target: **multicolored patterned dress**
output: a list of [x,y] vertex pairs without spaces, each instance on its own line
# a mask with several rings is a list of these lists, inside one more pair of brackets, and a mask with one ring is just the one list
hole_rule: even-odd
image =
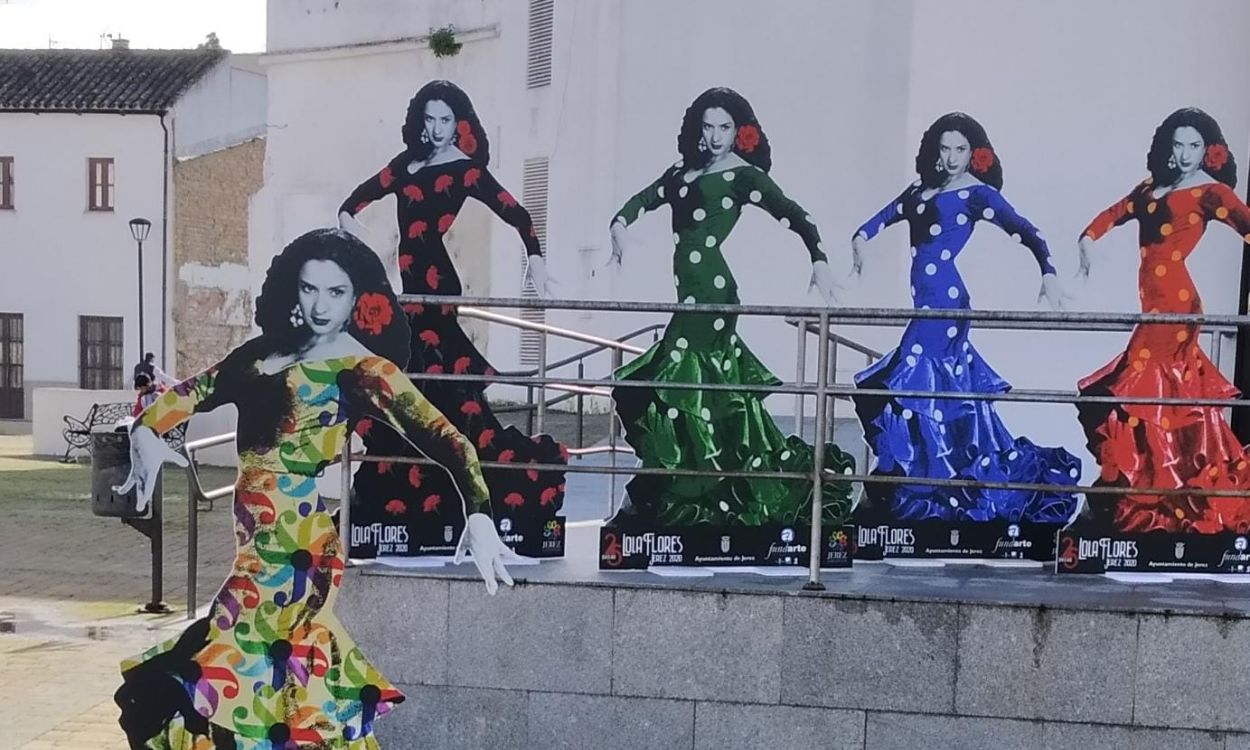
[[[1078,412],[1091,450],[1103,470],[1097,484],[1144,488],[1244,489],[1250,485],[1250,459],[1217,407],[1138,404],[1078,404]],[[1211,221],[1224,222],[1250,243],[1250,209],[1225,183],[1217,182],[1173,190],[1156,199],[1150,180],[1094,218],[1082,235],[1096,240],[1115,227],[1132,220],[1138,221],[1141,260],[1138,281],[1143,313],[1202,313],[1202,303],[1186,264]],[[1199,346],[1199,326],[1145,323],[1134,327],[1126,351],[1078,383],[1082,395],[1184,399],[1231,399],[1240,396],[1237,388],[1227,381]],[[1145,492],[1117,497],[1115,502],[1095,505],[1096,512],[1112,506],[1111,521],[1118,530],[1132,532],[1250,532],[1250,500],[1228,496],[1164,496]]]
[[[810,483],[765,478],[768,471],[811,472],[815,450],[796,436],[784,436],[766,410],[760,392],[619,387],[613,393],[628,441],[645,467],[762,472],[761,479],[640,475],[627,484],[631,505],[616,518],[622,521],[630,515],[672,526],[703,524],[756,526],[797,522],[810,515]],[[737,286],[721,249],[746,206],[760,207],[801,237],[813,261],[825,259],[815,225],[798,204],[786,197],[765,171],[755,166],[741,166],[690,178],[678,164],[622,206],[613,221],[626,226],[664,205],[671,205],[675,247],[673,270],[678,299],[685,303],[739,303]],[[672,317],[660,342],[615,373],[618,379],[744,385],[775,385],[782,382],[757,359],[736,334],[736,316],[678,312]],[[831,479],[825,483],[823,520],[841,525],[850,511],[850,484]],[[840,474],[853,472],[854,459],[831,443],[826,445],[824,467]]]
[[139,422],[161,434],[200,413],[227,403],[238,404],[239,473],[234,503],[237,552],[231,573],[204,617],[179,636],[122,663],[124,683],[115,696],[131,747],[167,750],[280,749],[306,748],[357,750],[377,748],[372,723],[405,697],[367,660],[332,612],[344,567],[345,551],[332,520],[316,490],[316,474],[335,460],[347,436],[348,417],[368,416],[395,429],[454,475],[470,510],[486,510],[489,495],[467,440],[419,393],[396,365],[379,357],[350,357],[296,364],[273,375],[260,374],[258,357],[248,357],[246,344],[223,362],[167,392],[141,415]]
[[[478,159],[465,159],[424,167],[410,174],[411,155],[405,152],[394,158],[384,169],[358,186],[339,209],[353,216],[373,202],[394,194],[400,235],[399,258],[404,293],[461,296],[463,287],[443,239],[470,197],[484,204],[518,232],[529,256],[542,252],[529,214]],[[504,427],[491,411],[482,382],[418,379],[414,381],[423,394],[475,444],[481,460],[523,464],[567,464],[567,450],[548,435],[527,436],[512,426]],[[407,521],[410,525],[462,526],[464,514],[447,498],[456,496],[448,477],[439,471],[397,470],[387,464],[370,463],[360,467],[355,476],[356,497],[369,499],[352,512],[358,523]],[[491,376],[495,372],[460,327],[453,307],[404,304],[412,334],[409,373],[453,373]],[[564,503],[564,472],[486,469],[495,518],[509,517],[527,526],[552,520]],[[375,455],[410,455],[412,450],[387,431],[365,435],[367,450]]]

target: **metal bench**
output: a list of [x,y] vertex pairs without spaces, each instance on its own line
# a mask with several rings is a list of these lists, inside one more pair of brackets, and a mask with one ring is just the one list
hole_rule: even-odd
[[[92,449],[91,434],[101,428],[112,429],[120,421],[133,415],[133,403],[115,402],[93,404],[86,417],[81,420],[68,415],[62,416],[65,426],[62,433],[67,445],[62,462],[67,463],[76,460],[72,453],[76,450],[81,450],[90,455]],[[167,444],[175,450],[180,450],[185,441],[186,425],[184,424],[167,433],[164,437]]]

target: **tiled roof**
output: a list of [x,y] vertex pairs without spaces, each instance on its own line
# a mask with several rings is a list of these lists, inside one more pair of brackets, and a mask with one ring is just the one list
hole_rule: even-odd
[[208,72],[227,53],[221,50],[156,50],[134,49],[78,50],[28,50],[0,49],[0,111],[45,112],[106,112],[161,113],[167,111],[188,88]]

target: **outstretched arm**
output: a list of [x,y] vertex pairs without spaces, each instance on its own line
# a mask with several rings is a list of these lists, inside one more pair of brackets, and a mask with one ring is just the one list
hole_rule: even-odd
[[747,169],[740,173],[743,178],[743,185],[738,192],[741,197],[744,190],[746,202],[756,204],[801,238],[813,263],[827,260],[817,228],[809,215],[798,203],[786,196],[777,184],[763,171]]
[[339,214],[345,213],[353,217],[373,202],[379,200],[389,194],[397,176],[394,170],[400,167],[401,158],[397,157],[376,174],[357,186],[339,208]]
[[666,172],[647,187],[630,198],[614,216],[612,223],[613,227],[618,225],[624,227],[628,226],[642,217],[645,213],[655,210],[664,204],[668,198],[665,194],[664,184],[670,172]]
[[528,256],[541,255],[541,247],[530,214],[495,178],[485,167],[471,167],[466,171],[463,179],[469,195],[488,207],[502,220],[517,230],[523,242]]
[[1134,217],[1136,208],[1133,198],[1136,190],[1098,214],[1081,233],[1081,238],[1096,241],[1112,229],[1121,225]]
[[975,218],[989,221],[1017,240],[1031,251],[1043,276],[1056,273],[1047,244],[1036,227],[1024,217],[1019,214],[997,190],[977,190],[977,194],[985,197],[971,206],[978,214]]
[[858,237],[865,241],[870,240],[886,228],[904,218],[903,207],[905,198],[910,188],[909,188],[887,204],[858,228],[852,238]]
[[359,416],[369,416],[389,425],[414,447],[450,474],[461,496],[466,517],[474,513],[489,513],[489,491],[483,478],[475,449],[469,440],[454,427],[419,391],[397,365],[382,358],[369,358],[353,369],[344,371],[339,377],[341,389],[358,408]]
[[1220,183],[1206,194],[1211,198],[1204,198],[1203,202],[1208,218],[1213,218],[1232,228],[1242,236],[1244,241],[1250,243],[1250,209],[1233,190],[1223,183]]

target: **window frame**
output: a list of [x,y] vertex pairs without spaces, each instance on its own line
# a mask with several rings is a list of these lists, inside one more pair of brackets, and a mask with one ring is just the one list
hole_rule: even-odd
[[[120,390],[125,388],[124,346],[125,340],[125,321],[124,317],[108,316],[79,315],[79,355],[78,359],[79,387],[85,390]],[[93,337],[93,327],[97,327],[100,337]]]
[[11,156],[0,156],[0,210],[14,210],[14,166],[15,158]]
[[88,200],[87,207],[89,212],[114,212],[115,200],[115,160],[111,157],[88,157]]

